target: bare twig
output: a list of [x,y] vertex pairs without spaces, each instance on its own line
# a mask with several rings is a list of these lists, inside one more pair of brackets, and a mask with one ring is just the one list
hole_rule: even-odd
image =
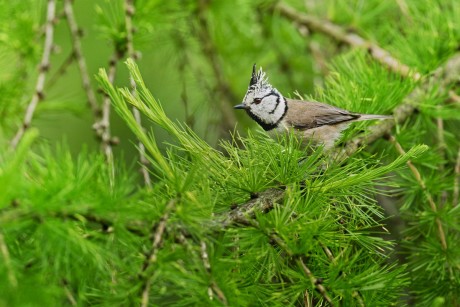
[[325,59],[323,50],[321,50],[321,45],[314,41],[311,41],[308,46],[314,60],[312,64],[313,66],[313,71],[314,71],[316,75],[314,78],[314,84],[317,86],[323,86],[324,82],[323,78],[317,76],[326,76],[328,72],[328,68]]
[[[439,149],[441,150],[441,154],[445,159],[445,151],[447,147],[445,140],[444,133],[444,122],[442,118],[441,117],[437,117],[436,119],[437,131],[437,137],[439,145]],[[438,106],[437,106],[438,110],[442,107]]]
[[349,33],[341,27],[327,20],[320,19],[315,16],[300,13],[293,8],[283,3],[279,3],[274,8],[283,16],[301,25],[307,26],[312,31],[317,31],[329,36],[338,41],[347,44],[356,48],[366,49],[373,58],[394,72],[403,76],[412,78],[417,81],[421,78],[421,74],[400,62],[387,51],[376,44],[366,40],[358,35],[353,33]]
[[313,305],[312,301],[309,294],[308,290],[309,289],[305,290],[304,295],[304,306],[307,307],[312,307]]
[[[442,160],[440,164],[438,169],[440,173],[444,173],[445,169],[446,154],[447,146],[444,135],[444,119],[438,116],[436,119],[437,131],[437,138],[439,149],[440,155],[442,158]],[[441,194],[441,198],[440,205],[442,206],[446,203],[448,196],[447,190],[443,190],[440,194]],[[441,109],[441,105],[437,105],[437,110]]]
[[[111,137],[110,126],[110,98],[108,95],[104,95],[102,107],[101,117],[97,120],[93,126],[96,132],[96,134],[99,138],[101,142],[102,149],[106,157],[106,159],[110,169],[111,177],[112,179],[114,176],[113,161],[113,157],[112,144],[118,143],[117,139]],[[109,62],[108,75],[109,82],[113,83],[115,78],[118,60],[124,56],[116,49]]]
[[29,128],[38,103],[43,100],[44,96],[43,90],[45,85],[46,75],[49,69],[50,63],[50,57],[53,46],[54,26],[54,22],[56,6],[56,0],[48,0],[47,9],[47,13],[45,29],[45,39],[42,57],[39,67],[39,72],[33,96],[27,107],[23,121],[16,134],[11,142],[11,147],[16,148],[19,142],[22,138],[26,130]]
[[268,212],[270,211],[275,207],[273,206],[284,198],[284,189],[276,189],[272,188],[274,189],[269,189],[258,194],[256,198],[252,199],[245,203],[236,207],[236,208],[227,213],[223,215],[219,225],[225,228],[233,224],[246,224],[248,219],[253,218],[257,212]]
[[[174,208],[176,201],[171,199],[166,206],[164,210],[164,214],[160,219],[158,224],[152,227],[152,246],[149,252],[146,256],[144,263],[142,267],[142,274],[146,275],[151,267],[156,263],[159,250],[160,246],[163,241],[163,235],[165,231],[169,215]],[[141,305],[143,307],[147,307],[149,302],[149,294],[151,286],[151,280],[150,276],[144,276],[144,284],[142,288]]]
[[321,295],[329,304],[331,306],[333,306],[333,303],[327,292],[326,288],[323,286],[319,279],[315,277],[311,271],[306,265],[301,257],[297,257],[297,262],[302,269],[315,287],[316,289]]
[[[213,301],[214,293],[215,293],[220,301],[224,306],[228,306],[228,302],[223,292],[219,287],[215,281],[212,281],[210,286],[208,288],[208,295],[211,301],[212,299]],[[201,241],[200,244],[201,256],[203,263],[204,266],[209,276],[211,276],[211,265],[209,261],[209,256],[207,251],[207,247],[205,241]]]
[[457,156],[455,168],[453,194],[453,205],[454,207],[459,205],[459,201],[460,179],[460,147],[457,154]]
[[229,136],[229,131],[233,131],[236,121],[234,111],[231,104],[238,100],[232,92],[229,84],[225,80],[221,64],[218,58],[218,53],[215,46],[209,31],[208,21],[206,17],[206,13],[208,5],[211,1],[207,0],[199,0],[197,10],[198,23],[199,27],[197,33],[203,53],[210,63],[213,71],[216,84],[215,92],[219,93],[220,98],[216,98],[216,103],[220,103],[221,115],[221,135]]
[[316,290],[320,293],[324,300],[328,302],[330,306],[333,306],[333,303],[327,292],[327,291],[323,284],[321,279],[316,278],[312,272],[304,262],[303,259],[303,255],[293,252],[286,242],[275,232],[262,228],[256,220],[242,216],[239,222],[242,224],[253,227],[260,230],[263,233],[270,239],[270,244],[278,246],[281,249],[292,259],[300,266],[307,276]]
[[8,280],[12,287],[17,287],[18,285],[17,278],[16,278],[14,270],[11,263],[11,260],[8,248],[4,239],[3,233],[0,232],[0,250],[3,257],[4,262],[7,272]]
[[[336,264],[337,264],[336,258],[334,258],[334,256],[328,247],[321,242],[319,242],[322,248],[331,262],[331,263]],[[358,301],[358,305],[361,307],[363,307],[365,306],[364,301],[361,294],[360,295],[359,291],[353,290],[352,295]],[[345,277],[346,276],[345,272],[343,272],[343,276]]]
[[68,283],[67,280],[63,279],[62,282],[65,294],[69,302],[72,306],[77,306],[77,302],[74,296],[68,287]]
[[409,21],[409,23],[413,23],[413,20],[410,14],[408,6],[405,0],[396,0],[396,2],[398,5],[400,9],[400,10],[404,16],[405,19]]
[[[125,16],[126,34],[127,56],[135,60],[137,56],[133,46],[133,39],[134,29],[132,20],[135,12],[134,0],[125,0]],[[149,162],[146,157],[146,153],[144,144],[139,141],[138,144],[139,156],[139,160],[141,164],[141,172],[144,179],[144,183],[146,187],[151,188],[151,180],[150,175],[148,169]],[[138,109],[133,106],[132,109],[133,114],[138,125],[143,130],[141,115]],[[136,84],[133,78],[130,76],[131,93],[135,95]]]
[[74,52],[72,51],[71,51],[64,60],[56,71],[49,79],[46,85],[46,88],[51,88],[59,79],[62,76],[67,72],[67,70],[73,62],[75,58]]
[[[419,184],[423,191],[433,212],[437,213],[438,211],[437,206],[434,201],[431,195],[427,189],[424,181],[422,178],[420,173],[410,160],[408,159],[407,164],[409,168],[413,174],[418,184]],[[446,236],[443,229],[441,220],[436,216],[436,222],[438,230],[438,235],[440,239],[443,250],[447,250]],[[389,135],[389,140],[395,147],[398,152],[402,155],[406,153],[400,144],[396,140],[393,135]]]
[[449,94],[449,97],[451,101],[455,103],[460,104],[460,96],[452,90],[450,90],[448,94]]
[[178,49],[181,50],[180,54],[180,58],[178,62],[178,67],[179,71],[182,81],[182,85],[181,98],[184,108],[185,118],[185,122],[192,130],[195,123],[194,115],[189,111],[190,107],[187,92],[187,86],[186,69],[190,64],[190,62],[187,54],[187,50],[188,50],[186,41],[182,35],[181,31],[175,31],[175,38],[177,45]]
[[94,92],[90,82],[90,79],[85,59],[83,55],[80,38],[81,36],[81,31],[78,26],[74,14],[72,4],[73,0],[64,0],[64,10],[68,25],[70,30],[73,47],[73,54],[77,62],[82,82],[82,85],[85,91],[87,97],[88,103],[95,117],[97,118],[99,117],[100,109]]

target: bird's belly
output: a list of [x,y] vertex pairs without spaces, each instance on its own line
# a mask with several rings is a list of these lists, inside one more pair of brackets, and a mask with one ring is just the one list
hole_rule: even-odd
[[333,148],[336,140],[340,138],[342,131],[348,127],[349,123],[343,123],[335,125],[324,125],[316,128],[301,130],[293,128],[285,123],[280,123],[280,125],[270,133],[272,137],[281,134],[291,133],[292,132],[301,139],[304,146],[316,145],[324,145],[325,150]]

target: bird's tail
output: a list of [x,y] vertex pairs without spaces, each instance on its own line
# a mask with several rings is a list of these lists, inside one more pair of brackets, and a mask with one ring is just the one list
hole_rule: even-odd
[[392,119],[393,117],[394,116],[383,115],[365,114],[364,114],[355,120],[358,121],[375,120],[383,120]]

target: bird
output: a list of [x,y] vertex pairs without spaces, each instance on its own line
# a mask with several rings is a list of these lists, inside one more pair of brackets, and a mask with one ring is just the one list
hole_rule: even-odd
[[392,119],[393,116],[355,113],[324,103],[286,98],[275,88],[269,83],[265,73],[261,68],[256,73],[256,64],[254,64],[248,89],[241,104],[234,106],[235,109],[242,109],[267,132],[272,136],[281,133],[293,131],[299,136],[303,145],[323,146],[324,151],[333,149],[336,141],[340,138],[342,131],[346,129],[351,123],[359,121]]

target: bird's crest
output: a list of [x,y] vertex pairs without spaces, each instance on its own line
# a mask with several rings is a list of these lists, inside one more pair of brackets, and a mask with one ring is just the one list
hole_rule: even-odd
[[254,64],[253,67],[251,79],[249,85],[249,90],[254,90],[252,91],[258,92],[262,91],[268,88],[272,88],[271,84],[268,83],[268,77],[266,77],[265,71],[264,73],[261,67],[260,67],[258,73],[256,70],[256,64]]

